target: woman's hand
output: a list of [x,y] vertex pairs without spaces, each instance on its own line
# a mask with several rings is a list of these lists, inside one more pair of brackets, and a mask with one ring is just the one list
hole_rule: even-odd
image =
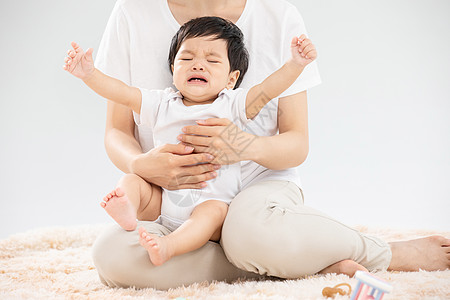
[[172,145],[174,144],[167,144],[162,146],[154,148],[148,152],[140,155],[132,162],[130,168],[133,173],[138,175],[147,181],[170,190],[179,189],[200,189],[207,185],[205,181],[215,178],[218,174],[214,171],[219,169],[220,165],[209,163],[215,158],[211,155],[206,153],[193,154],[193,147],[186,146],[182,144]]
[[210,162],[215,164],[226,165],[245,160],[251,160],[253,154],[250,150],[255,147],[258,137],[249,133],[243,131],[228,119],[220,118],[211,118],[209,119],[196,121],[198,125],[182,127],[183,133],[177,138],[187,146],[191,146],[195,148],[194,153],[208,153],[216,157]]

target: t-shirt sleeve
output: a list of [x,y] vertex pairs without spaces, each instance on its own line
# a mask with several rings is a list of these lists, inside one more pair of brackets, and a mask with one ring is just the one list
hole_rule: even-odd
[[[283,58],[282,62],[283,64],[291,58],[291,52],[290,47],[291,41],[294,36],[299,36],[304,33],[309,39],[303,19],[295,5],[289,4],[290,9],[287,11],[284,23],[284,28],[282,28],[282,52]],[[279,96],[283,97],[291,95],[304,91],[321,83],[321,80],[316,61],[314,61],[307,66],[302,73],[290,87]],[[314,43],[313,38],[312,41]]]
[[95,62],[95,66],[104,73],[118,79],[131,86],[130,63],[130,37],[129,28],[126,16],[121,6],[122,1],[118,0],[115,5],[109,19],[98,50]]
[[158,90],[151,90],[140,88],[142,96],[141,109],[140,114],[133,113],[135,123],[139,126],[139,130],[143,127],[148,127],[153,128],[155,124],[158,113],[162,100],[164,96],[164,91]]
[[230,91],[230,96],[233,98],[231,102],[231,111],[233,116],[233,120],[231,121],[237,125],[242,128],[245,127],[246,124],[252,120],[248,119],[246,115],[246,99],[249,89],[238,88]]

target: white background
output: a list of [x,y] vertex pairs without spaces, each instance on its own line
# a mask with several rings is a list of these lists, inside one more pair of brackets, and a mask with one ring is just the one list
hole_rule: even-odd
[[[303,16],[310,36],[319,50],[318,63],[323,83],[309,92],[310,156],[300,168],[307,204],[323,211],[350,225],[450,230],[450,50],[450,2],[446,0],[414,1],[410,0],[344,1],[319,0],[309,1],[292,0]],[[62,70],[63,59],[71,41],[75,40],[85,47],[97,49],[114,1],[21,0],[23,1],[0,1],[0,238],[37,227],[113,222],[99,206],[100,199],[113,188],[121,174],[108,159],[103,146],[106,103],[77,80]]]

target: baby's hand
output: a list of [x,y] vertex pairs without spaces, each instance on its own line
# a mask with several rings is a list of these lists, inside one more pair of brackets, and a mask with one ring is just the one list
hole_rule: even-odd
[[79,45],[72,41],[71,45],[73,49],[68,50],[68,55],[65,59],[65,64],[62,68],[75,76],[83,80],[89,77],[94,71],[94,64],[92,56],[93,50],[94,49],[90,48],[85,52],[83,50]]
[[310,39],[306,38],[306,35],[303,34],[299,37],[295,37],[292,39],[291,46],[292,60],[296,63],[303,67],[315,60],[317,56],[317,52],[315,47],[312,43]]

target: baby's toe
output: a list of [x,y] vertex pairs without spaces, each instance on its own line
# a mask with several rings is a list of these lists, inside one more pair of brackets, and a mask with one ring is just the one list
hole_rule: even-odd
[[145,228],[141,227],[139,227],[138,231],[140,235],[144,236],[141,234],[146,233]]
[[119,198],[120,197],[124,196],[125,193],[124,192],[120,187],[118,187],[114,190],[115,196],[116,194]]
[[155,240],[151,240],[146,243],[152,247],[157,248],[158,246],[158,245]]

